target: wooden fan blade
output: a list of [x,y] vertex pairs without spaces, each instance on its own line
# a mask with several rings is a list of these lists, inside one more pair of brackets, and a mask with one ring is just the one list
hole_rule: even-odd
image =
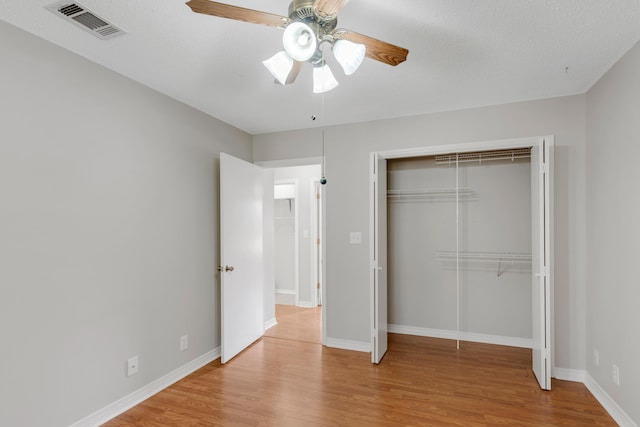
[[366,56],[370,58],[390,65],[395,66],[405,61],[409,52],[408,50],[374,38],[347,30],[342,30],[336,33],[336,39],[344,39],[355,43],[364,44],[366,47]]
[[191,8],[193,12],[252,23],[284,28],[288,23],[290,18],[269,13],[216,2],[208,0],[190,0],[185,4]]
[[304,63],[299,61],[294,61],[293,66],[285,82],[285,84],[289,84],[293,83],[296,79]]
[[315,0],[313,6],[316,12],[322,15],[327,16],[334,16],[347,4],[349,0]]

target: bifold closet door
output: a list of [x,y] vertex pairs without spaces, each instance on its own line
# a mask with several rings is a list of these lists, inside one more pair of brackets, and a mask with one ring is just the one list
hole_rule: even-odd
[[372,270],[371,274],[372,298],[371,303],[372,325],[372,362],[378,364],[386,352],[388,347],[387,334],[388,330],[387,307],[387,199],[386,159],[374,152],[371,157],[371,199],[373,203],[371,211],[372,218],[370,222],[373,228],[370,234],[373,241],[371,247]]
[[532,337],[533,341],[532,358],[532,369],[542,389],[551,390],[550,324],[550,284],[549,271],[550,253],[549,230],[550,226],[549,215],[550,194],[548,170],[549,148],[544,141],[539,145],[534,145],[531,150],[532,242]]

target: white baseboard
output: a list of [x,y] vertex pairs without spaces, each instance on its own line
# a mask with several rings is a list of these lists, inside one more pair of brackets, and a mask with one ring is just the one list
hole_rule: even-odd
[[325,345],[328,347],[336,348],[355,351],[364,352],[371,352],[371,342],[365,342],[346,340],[334,338],[327,337]]
[[552,370],[552,377],[561,380],[585,383],[586,373],[584,370],[580,370],[554,367]]
[[584,383],[587,388],[604,408],[621,427],[639,427],[618,405],[605,391],[588,373],[585,373],[585,379]]
[[396,333],[437,338],[451,339],[454,340],[459,339],[463,341],[477,342],[500,345],[524,348],[532,348],[533,344],[532,339],[481,334],[468,332],[460,332],[459,334],[455,331],[435,329],[401,325],[389,324],[387,329],[391,333]]
[[278,324],[278,323],[275,317],[272,318],[264,322],[264,329],[265,331]]
[[220,357],[220,347],[218,347],[165,375],[113,403],[74,423],[69,427],[97,427],[105,423],[152,396],[197,370]]
[[297,305],[298,307],[305,308],[315,308],[316,306],[311,303],[312,302],[304,301],[299,301]]
[[277,294],[286,295],[295,295],[296,293],[296,291],[295,290],[283,289],[275,289],[275,293]]

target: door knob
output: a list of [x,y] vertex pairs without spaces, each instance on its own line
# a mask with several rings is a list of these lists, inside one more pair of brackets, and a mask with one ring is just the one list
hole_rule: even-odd
[[[232,266],[228,266],[228,265],[224,267],[224,271],[226,272],[230,272],[234,271],[234,267]],[[218,272],[222,272],[223,271],[223,267],[222,266],[218,266],[217,269]]]

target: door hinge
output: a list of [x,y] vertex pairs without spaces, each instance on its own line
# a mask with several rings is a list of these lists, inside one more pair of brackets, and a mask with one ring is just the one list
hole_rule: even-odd
[[317,282],[317,289],[320,289],[320,282]]
[[319,247],[320,243],[320,238],[317,238],[317,244]]
[[543,163],[542,170],[543,168],[543,173],[548,174],[549,172],[549,167],[548,163]]
[[372,338],[375,338],[377,335],[377,330],[378,329],[374,328],[372,334]]

